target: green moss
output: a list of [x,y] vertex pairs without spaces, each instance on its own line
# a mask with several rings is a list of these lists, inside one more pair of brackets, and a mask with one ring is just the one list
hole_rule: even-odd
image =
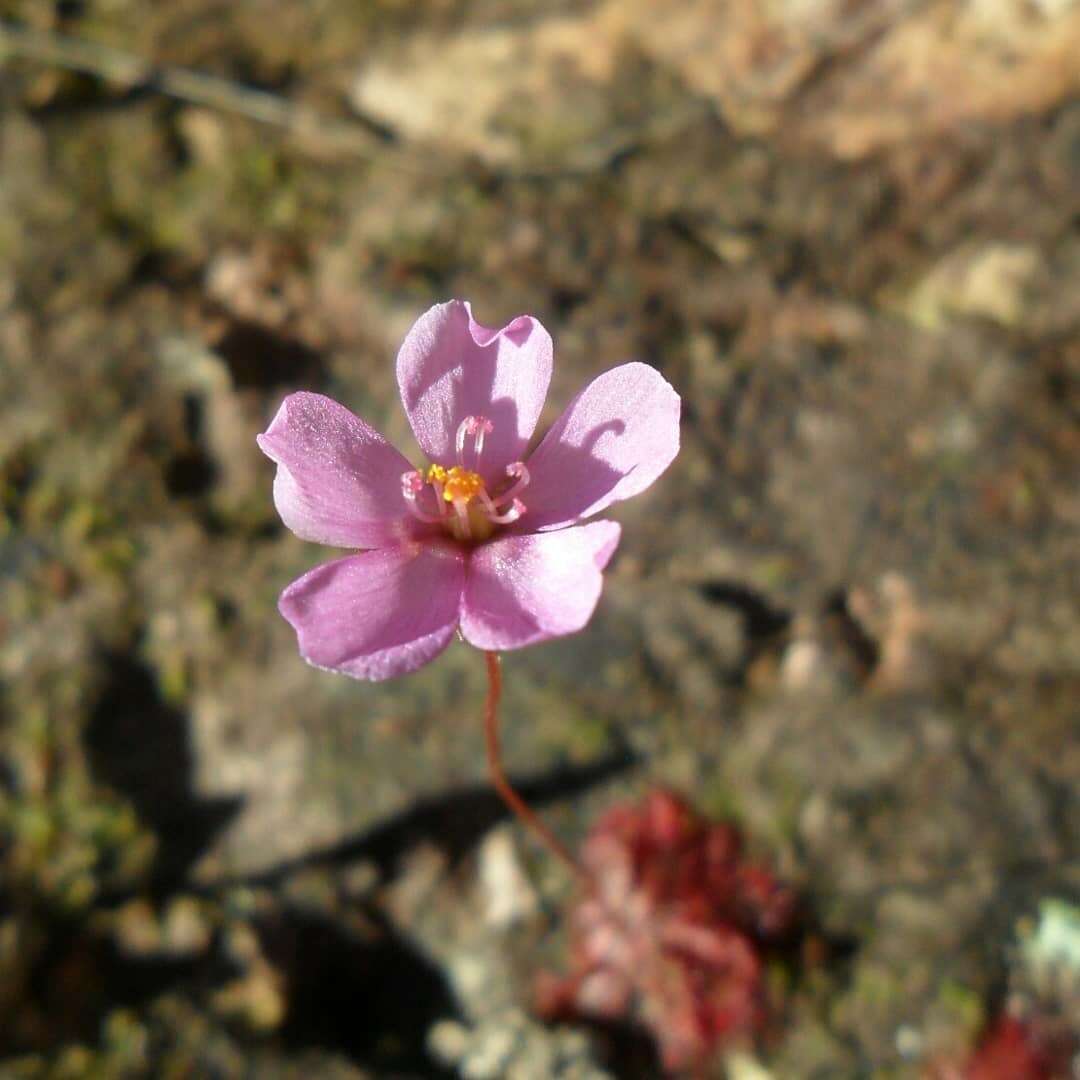
[[741,802],[737,789],[724,778],[715,775],[711,780],[695,790],[695,803],[704,815],[714,820],[723,821],[738,821],[741,813]]
[[937,1011],[947,1014],[955,1024],[970,1033],[977,1031],[985,1021],[985,1005],[981,995],[969,987],[950,979],[945,979],[939,984],[935,1005]]

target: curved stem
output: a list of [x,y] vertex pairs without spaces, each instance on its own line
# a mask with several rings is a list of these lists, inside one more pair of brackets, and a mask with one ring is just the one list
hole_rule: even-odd
[[513,788],[509,783],[502,764],[499,731],[499,706],[502,686],[500,654],[493,652],[485,652],[488,681],[488,692],[485,710],[485,730],[488,764],[493,786],[511,810],[543,843],[554,854],[580,879],[587,883],[590,877],[579,862]]

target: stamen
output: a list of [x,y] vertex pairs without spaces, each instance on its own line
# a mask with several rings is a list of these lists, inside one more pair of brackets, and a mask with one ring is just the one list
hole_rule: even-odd
[[502,525],[509,524],[519,519],[526,512],[526,505],[519,499],[514,499],[510,508],[502,513],[498,513],[490,499],[485,499],[484,504],[485,513],[490,523]]
[[403,474],[401,479],[403,496],[411,513],[422,522],[434,524],[442,521],[442,513],[433,514],[423,510],[418,503],[418,496],[425,486],[423,475],[418,471],[414,470]]
[[524,463],[519,461],[512,463],[506,467],[506,475],[516,481],[507,491],[496,497],[497,504],[503,504],[512,500],[526,488],[530,481],[530,474]]
[[[504,469],[509,482],[504,491],[493,499],[488,492],[484,477],[474,469],[479,463],[487,436],[493,432],[495,426],[485,416],[473,415],[465,418],[459,425],[455,436],[458,464],[448,468],[435,462],[424,471],[411,471],[402,475],[402,490],[411,514],[425,523],[441,524],[458,540],[473,543],[487,541],[496,526],[509,524],[519,519],[527,508],[517,496],[530,483],[530,473],[523,462],[513,462]],[[421,507],[421,498],[427,506],[429,497],[421,495],[426,487],[431,487],[437,513]],[[471,455],[472,467],[465,465]]]
[[483,480],[478,474],[460,466],[455,466],[448,471],[443,485],[444,489],[443,497],[445,501],[454,502],[461,500],[466,503],[472,498],[480,495],[484,490]]
[[445,518],[448,512],[444,492],[444,486],[447,479],[447,470],[438,464],[434,464],[429,467],[427,474],[427,481],[432,487],[436,497],[436,504],[441,518]]

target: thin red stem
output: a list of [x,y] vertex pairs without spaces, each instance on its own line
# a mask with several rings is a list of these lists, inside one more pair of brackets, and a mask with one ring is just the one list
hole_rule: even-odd
[[499,727],[499,707],[502,685],[500,654],[493,652],[485,652],[488,681],[488,692],[485,710],[485,733],[489,770],[493,786],[511,810],[543,843],[554,854],[581,880],[588,883],[589,875],[579,862],[513,788],[507,779],[501,758]]

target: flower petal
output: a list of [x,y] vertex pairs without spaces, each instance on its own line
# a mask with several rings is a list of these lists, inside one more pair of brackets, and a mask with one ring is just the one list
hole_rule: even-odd
[[590,619],[602,590],[602,572],[618,544],[621,528],[615,522],[603,521],[554,533],[506,536],[475,549],[468,570],[463,601],[461,627],[465,639],[478,648],[489,650],[511,649],[580,630]]
[[412,672],[438,656],[450,642],[457,626],[464,578],[465,556],[452,544],[435,541],[427,544],[413,543],[361,553],[317,566],[287,587],[280,597],[279,610],[298,633],[300,653],[311,665],[363,679],[380,680]]
[[459,425],[467,416],[484,416],[493,423],[493,431],[487,437],[479,471],[489,481],[501,475],[506,465],[521,459],[540,415],[551,377],[553,347],[549,334],[534,317],[522,315],[497,332],[474,321],[469,303],[456,300],[430,308],[412,327],[397,356],[397,374],[403,404],[421,448],[432,460],[448,466],[456,462],[455,438]]
[[409,515],[401,487],[401,475],[412,467],[410,462],[373,429],[340,404],[320,394],[302,392],[288,395],[266,432],[256,438],[260,447],[278,466],[274,484],[275,505],[286,526],[303,539],[340,547],[372,548],[392,544],[416,534],[418,522]]
[[662,474],[679,451],[680,398],[668,382],[651,366],[637,362],[619,366],[597,377],[571,402],[527,462],[532,479],[523,497],[528,509],[520,524],[531,531],[561,528],[598,512],[613,503],[640,493]]

